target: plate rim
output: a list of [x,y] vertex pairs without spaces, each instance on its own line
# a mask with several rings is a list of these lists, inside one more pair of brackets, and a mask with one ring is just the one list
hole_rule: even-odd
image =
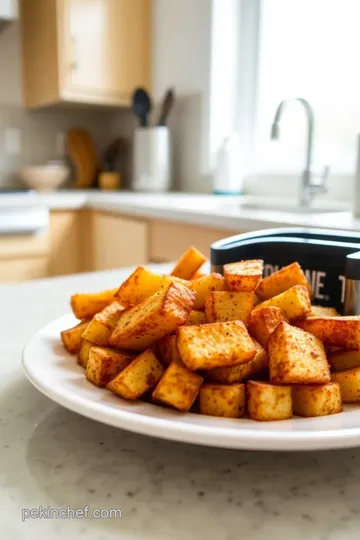
[[[101,423],[143,435],[151,436],[173,441],[222,448],[245,450],[287,451],[301,451],[324,450],[355,447],[360,445],[360,416],[359,427],[334,430],[326,430],[314,431],[305,430],[297,432],[284,430],[279,431],[267,430],[265,421],[263,430],[244,430],[239,426],[235,434],[233,428],[209,426],[187,423],[174,423],[174,419],[166,415],[177,415],[181,416],[189,414],[163,408],[163,417],[148,416],[126,410],[120,406],[115,409],[109,407],[104,414],[104,404],[73,393],[59,385],[54,388],[48,385],[39,375],[38,369],[34,369],[30,359],[32,348],[40,344],[44,346],[42,336],[53,326],[61,325],[65,329],[79,322],[73,315],[68,313],[51,321],[37,331],[28,341],[23,349],[22,356],[22,367],[29,382],[41,393],[56,403],[71,411]],[[142,406],[149,407],[157,407],[149,403],[141,402]],[[103,392],[107,389],[94,387],[95,391]],[[121,398],[116,398],[121,406]],[[59,345],[62,342],[58,336]],[[202,414],[196,417],[202,419]]]

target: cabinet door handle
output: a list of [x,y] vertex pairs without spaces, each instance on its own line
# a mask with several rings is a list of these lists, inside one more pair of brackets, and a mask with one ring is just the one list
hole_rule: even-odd
[[78,63],[77,46],[77,41],[76,36],[73,35],[71,38],[71,50],[72,48],[71,57],[72,59],[70,65],[71,71],[76,71],[78,67]]

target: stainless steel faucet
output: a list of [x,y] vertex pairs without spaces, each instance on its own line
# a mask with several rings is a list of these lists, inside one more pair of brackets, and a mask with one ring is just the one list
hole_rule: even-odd
[[[315,195],[319,193],[325,193],[327,190],[327,180],[329,173],[329,167],[325,166],[323,173],[319,176],[315,176],[312,172],[311,168],[312,162],[314,127],[314,113],[308,101],[303,98],[293,98],[293,100],[298,101],[303,105],[306,112],[308,123],[306,158],[305,168],[302,175],[302,181],[300,187],[300,198],[299,202],[301,207],[309,207]],[[279,138],[279,123],[284,107],[290,100],[282,100],[277,108],[271,130],[271,139],[276,140]]]

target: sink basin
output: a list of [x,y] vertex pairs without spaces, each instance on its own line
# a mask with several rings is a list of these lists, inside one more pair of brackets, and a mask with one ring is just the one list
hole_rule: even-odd
[[294,205],[263,203],[264,204],[248,202],[244,202],[239,204],[240,208],[252,210],[259,210],[277,212],[281,212],[301,214],[314,214],[333,213],[337,213],[347,211],[347,208],[342,208],[330,206],[306,207],[301,207],[297,205]]

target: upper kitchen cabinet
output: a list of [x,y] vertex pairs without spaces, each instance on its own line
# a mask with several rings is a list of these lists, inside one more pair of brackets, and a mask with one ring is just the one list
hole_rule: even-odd
[[24,86],[24,103],[26,107],[39,107],[63,102],[123,106],[129,105],[132,92],[136,86],[150,87],[151,71],[151,0],[20,0],[20,15],[22,39]]

